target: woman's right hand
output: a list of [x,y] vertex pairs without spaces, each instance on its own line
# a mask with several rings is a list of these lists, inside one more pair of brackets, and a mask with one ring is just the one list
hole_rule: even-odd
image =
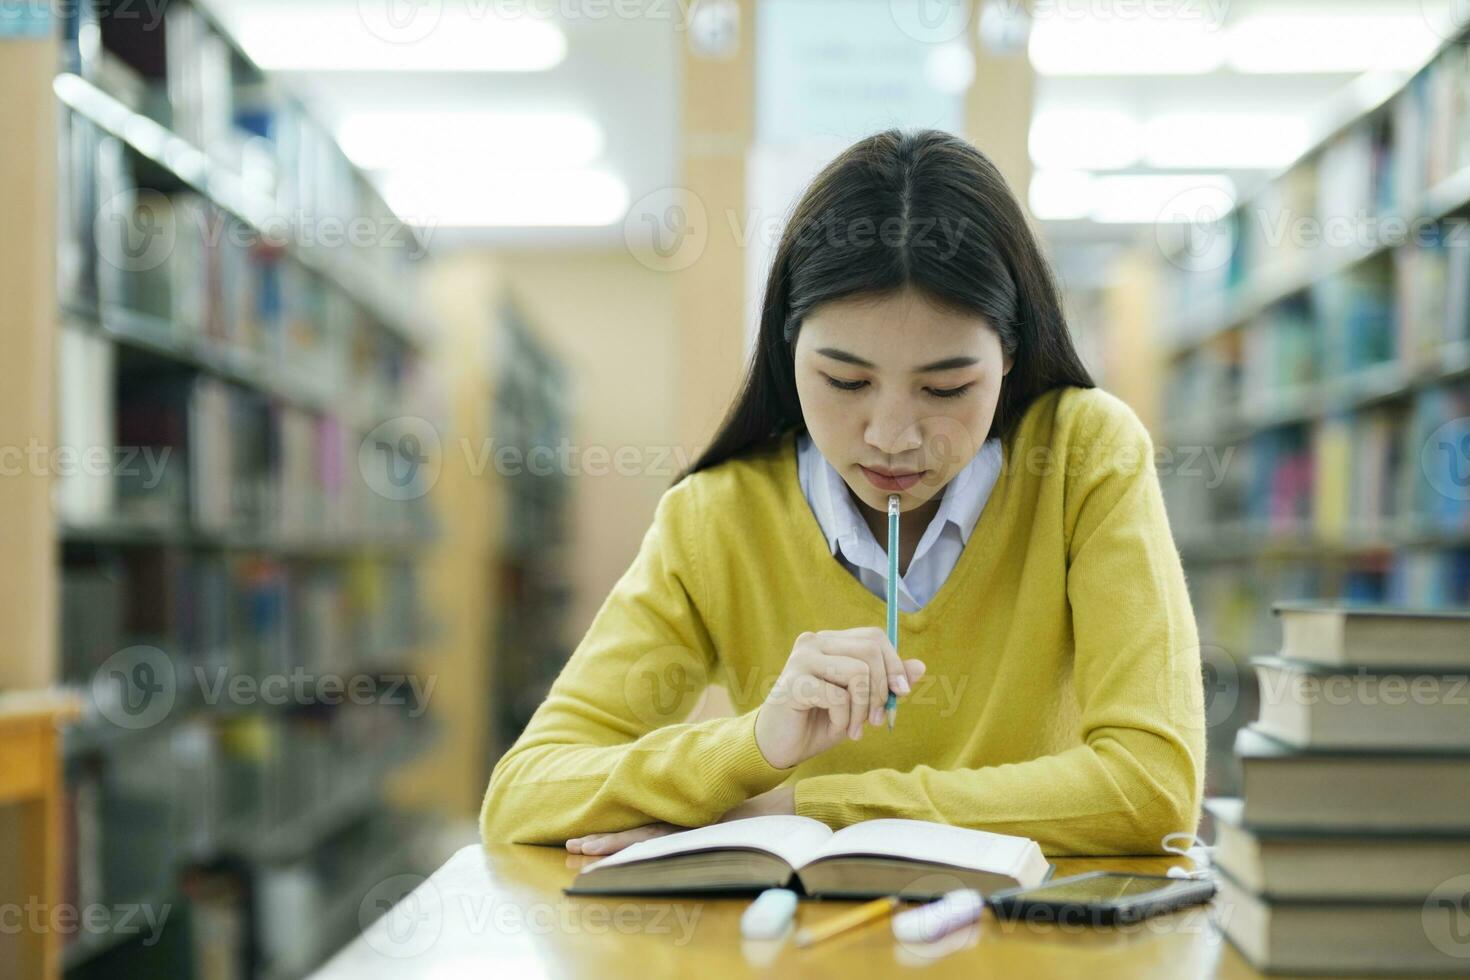
[[887,694],[891,690],[899,696],[907,695],[924,673],[925,665],[917,658],[901,662],[885,631],[876,627],[802,633],[796,640],[785,667],[758,712],[755,727],[757,744],[768,762],[775,768],[788,768],[828,750],[844,740],[861,738],[865,724],[884,725]]

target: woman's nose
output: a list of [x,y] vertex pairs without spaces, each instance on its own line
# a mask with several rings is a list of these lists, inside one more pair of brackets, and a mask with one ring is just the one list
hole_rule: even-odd
[[895,421],[891,418],[875,417],[868,425],[865,435],[866,441],[876,450],[890,457],[899,457],[906,453],[911,453],[922,446],[922,438],[917,422],[902,420]]

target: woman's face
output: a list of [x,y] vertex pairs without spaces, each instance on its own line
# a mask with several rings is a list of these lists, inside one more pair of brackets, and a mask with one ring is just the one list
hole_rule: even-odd
[[983,317],[951,312],[934,305],[913,289],[876,297],[852,297],[820,305],[803,319],[795,347],[796,384],[807,428],[817,448],[844,479],[858,499],[877,511],[886,511],[889,494],[899,493],[903,511],[913,510],[935,497],[978,451],[990,429],[1010,359],[1003,356],[999,336]]

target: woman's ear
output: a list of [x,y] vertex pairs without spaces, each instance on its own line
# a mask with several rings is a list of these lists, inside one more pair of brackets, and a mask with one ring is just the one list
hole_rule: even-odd
[[1002,373],[1003,377],[1009,374],[1013,366],[1013,359],[1012,355],[1006,354],[1003,357],[1003,369]]

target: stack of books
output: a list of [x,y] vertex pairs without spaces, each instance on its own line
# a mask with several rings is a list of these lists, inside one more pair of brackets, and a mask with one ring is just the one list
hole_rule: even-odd
[[1218,921],[1225,934],[1256,967],[1269,972],[1360,973],[1462,973],[1470,969],[1470,611],[1416,611],[1379,607],[1277,603],[1272,609],[1283,621],[1281,655],[1253,661],[1260,684],[1260,720],[1239,732],[1235,751],[1241,762],[1243,798],[1207,801],[1217,829],[1215,862],[1221,871]]

